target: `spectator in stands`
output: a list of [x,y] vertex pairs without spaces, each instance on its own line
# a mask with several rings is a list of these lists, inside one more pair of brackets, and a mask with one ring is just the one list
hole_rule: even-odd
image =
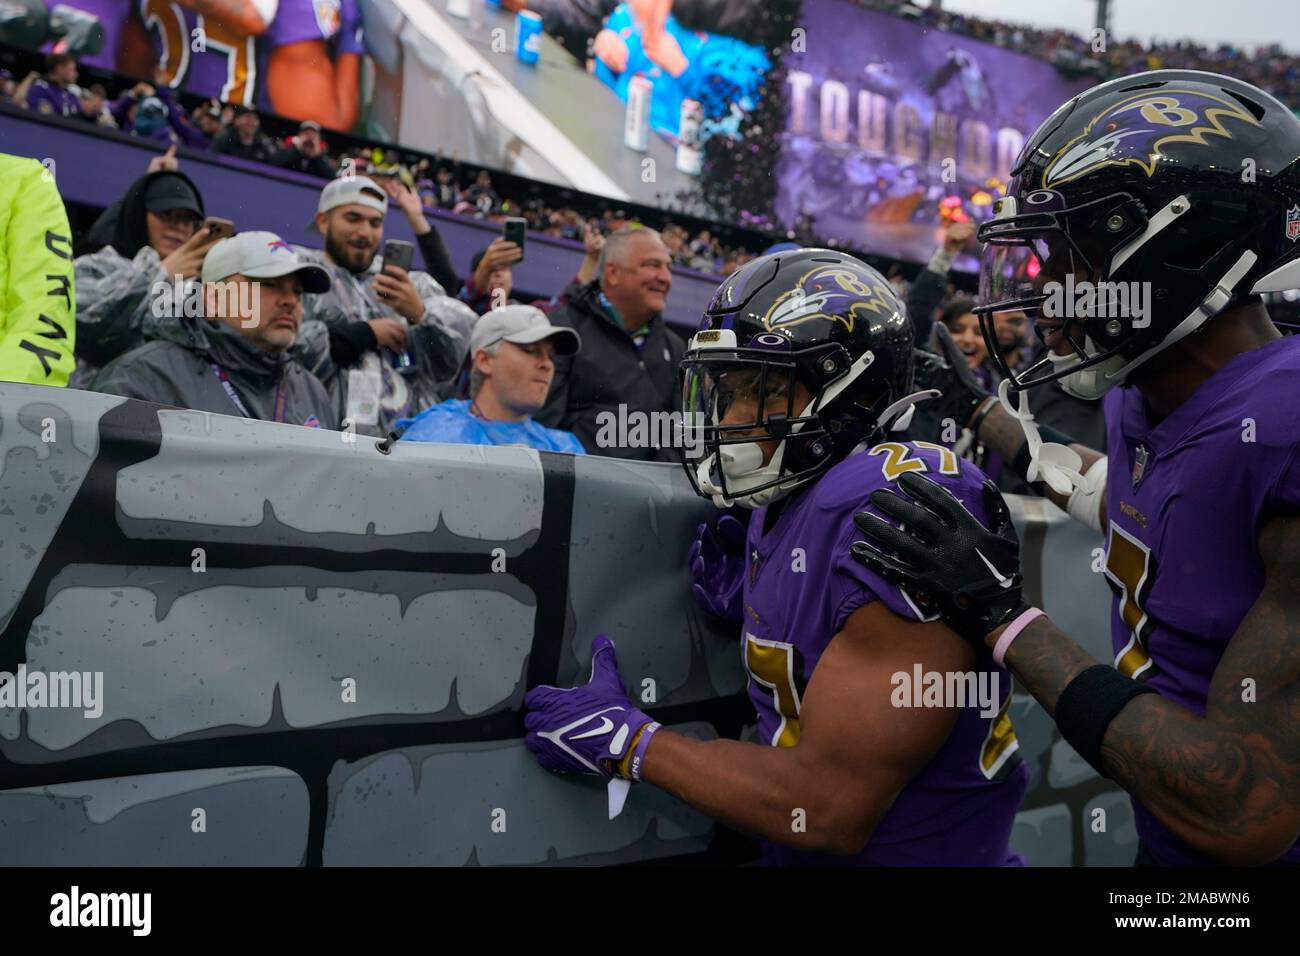
[[260,130],[260,116],[254,110],[241,106],[236,106],[234,118],[229,127],[216,137],[209,148],[213,152],[256,162],[269,163],[276,150],[274,143]]
[[[988,359],[987,349],[980,328],[978,315],[974,315],[975,301],[967,296],[958,296],[947,303],[938,317],[944,331],[936,331],[936,347],[943,355],[960,359],[968,368],[981,389],[995,393],[999,379]],[[1004,470],[1002,460],[976,442],[971,431],[950,420],[935,421],[922,402],[917,408],[909,434],[913,438],[933,441],[951,448],[958,455],[977,464],[993,481],[1001,481]],[[1006,472],[1006,478],[1014,480],[1014,473]]]
[[716,247],[711,233],[707,230],[702,230],[690,244],[689,248],[690,252],[689,263],[692,268],[700,271],[713,272],[718,266],[719,251]]
[[676,384],[677,365],[684,352],[684,341],[667,327],[661,316],[672,284],[668,252],[656,231],[642,227],[620,229],[607,237],[599,259],[597,279],[578,290],[568,304],[552,314],[552,323],[577,330],[585,347],[579,355],[558,357],[555,379],[545,407],[536,417],[545,425],[574,432],[589,453],[644,460],[678,460],[672,449],[652,447],[602,447],[596,437],[609,413],[626,422],[626,415],[671,412],[679,405]]
[[79,98],[70,88],[77,83],[78,70],[75,56],[69,53],[53,53],[46,56],[44,76],[33,81],[26,93],[25,104],[28,109],[44,114],[71,117],[79,116],[81,112]]
[[485,248],[475,253],[471,260],[471,271],[461,284],[458,297],[480,315],[494,308],[498,308],[516,301],[510,297],[513,289],[513,278],[512,265],[522,259],[524,251],[516,244],[498,236]]
[[387,435],[397,420],[415,415],[451,392],[452,380],[466,352],[474,314],[467,306],[448,295],[440,284],[425,272],[406,270],[378,259],[388,205],[384,189],[366,176],[331,181],[322,191],[313,224],[324,236],[324,251],[298,248],[301,256],[323,266],[333,279],[330,293],[309,299],[304,333],[320,360],[312,369],[325,382],[339,406],[362,434]]
[[958,252],[972,241],[975,234],[975,223],[968,221],[950,223],[946,230],[943,244],[933,255],[926,266],[911,283],[905,302],[913,324],[916,342],[923,347],[930,339],[936,309],[942,304],[947,292],[949,272],[953,261]]
[[[469,274],[460,285],[459,298],[481,315],[493,309],[519,302],[512,297],[514,287],[513,264],[522,258],[522,252],[516,244],[499,237],[472,257]],[[594,226],[588,228],[584,236],[584,257],[576,274],[570,278],[563,289],[549,299],[533,300],[531,304],[547,313],[566,304],[577,289],[589,283],[596,277],[600,254],[605,238]]]
[[210,101],[195,108],[191,115],[192,123],[209,141],[209,149],[212,141],[225,129],[222,119],[222,110],[219,103],[215,101]]
[[396,427],[405,429],[402,440],[474,444],[523,445],[543,450],[584,454],[583,446],[572,433],[545,427],[532,417],[544,404],[555,373],[555,354],[570,356],[578,352],[581,344],[578,334],[571,329],[551,325],[541,311],[528,305],[510,305],[484,315],[474,326],[470,347],[473,363],[469,400],[447,400],[424,411],[414,418],[400,420]]
[[487,170],[480,170],[476,177],[475,182],[466,192],[465,199],[476,211],[476,215],[481,218],[490,214],[500,206],[500,198],[492,186],[491,176]]
[[[177,275],[186,294],[198,279],[205,257],[216,240],[202,227],[204,204],[198,189],[188,177],[178,171],[150,172],[134,182],[120,201],[101,218],[103,227],[112,226],[110,244],[75,259],[77,335],[77,368],[71,383],[75,387],[87,387],[101,365],[144,342],[144,325],[153,319],[154,304],[163,288],[170,297]],[[101,223],[96,223],[91,235],[101,231]]]
[[297,136],[290,139],[287,145],[276,152],[270,160],[273,165],[326,179],[332,179],[335,172],[321,137],[321,128],[318,123],[309,120],[301,122]]
[[40,161],[0,153],[0,380],[52,386],[66,386],[74,364],[74,300],[80,291],[74,288],[71,257],[72,240],[66,211],[54,178]]
[[290,355],[302,320],[302,292],[324,293],[331,285],[326,271],[299,258],[287,242],[270,232],[248,232],[215,243],[202,268],[203,316],[179,315],[172,322],[157,324],[152,340],[113,361],[95,378],[95,390],[161,404],[256,419],[335,429],[339,426],[332,401],[321,383]]
[[996,388],[996,376],[988,359],[988,351],[980,329],[979,317],[974,313],[975,301],[968,296],[960,296],[950,301],[943,309],[939,318],[979,383],[990,392]]
[[116,127],[117,123],[110,110],[107,103],[107,93],[105,87],[100,84],[93,84],[88,88],[82,88],[80,99],[80,118],[90,123],[103,126]]
[[110,110],[120,128],[135,135],[153,139],[168,145],[186,145],[199,149],[207,147],[207,138],[191,125],[177,104],[171,91],[164,83],[156,86],[141,82],[111,105]]
[[459,200],[459,191],[456,184],[454,174],[451,168],[444,166],[440,166],[435,175],[435,189],[436,203],[440,208],[453,209]]
[[9,103],[13,101],[16,84],[10,71],[6,69],[0,68],[0,103]]

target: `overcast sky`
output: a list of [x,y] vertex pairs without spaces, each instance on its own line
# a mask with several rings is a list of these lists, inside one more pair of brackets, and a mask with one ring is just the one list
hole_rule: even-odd
[[[1277,42],[1290,52],[1300,51],[1300,0],[1111,0],[1111,30],[1122,40],[1136,38],[1147,43],[1153,36],[1162,40],[1192,39],[1204,43],[1228,42],[1248,47]],[[1001,20],[1068,29],[1085,34],[1096,24],[1096,0],[942,0],[942,7],[958,12]],[[929,0],[912,0],[920,7]]]

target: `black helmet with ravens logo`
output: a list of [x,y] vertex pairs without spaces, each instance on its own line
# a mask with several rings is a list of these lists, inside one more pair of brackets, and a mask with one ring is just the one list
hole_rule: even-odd
[[892,427],[905,427],[915,395],[911,394],[914,332],[905,307],[881,273],[849,255],[825,249],[800,249],[769,254],[747,263],[718,288],[679,366],[687,440],[686,471],[696,491],[722,507],[737,504],[753,508],[773,502],[828,470],[862,443],[874,444]]
[[[991,356],[1013,388],[1024,389],[1060,378],[1063,389],[1083,398],[1096,398],[1161,351],[1192,334],[1242,296],[1300,287],[1300,120],[1268,93],[1235,78],[1197,71],[1163,70],[1122,77],[1086,91],[1063,105],[1031,137],[1016,163],[1006,196],[995,203],[993,218],[979,226],[978,237],[984,244],[978,313]],[[1012,371],[996,349],[995,312],[1027,310],[1051,348],[1043,361]]]

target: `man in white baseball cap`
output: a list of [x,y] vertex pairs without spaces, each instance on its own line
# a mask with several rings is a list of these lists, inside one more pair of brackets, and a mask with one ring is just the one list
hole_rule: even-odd
[[288,243],[271,232],[248,232],[216,242],[207,254],[202,265],[203,305],[201,317],[188,311],[147,327],[154,339],[109,363],[93,382],[95,390],[168,405],[263,420],[337,429],[337,411],[324,386],[291,355],[302,319],[302,292],[320,294],[330,290],[330,278],[322,267],[303,261]]
[[300,256],[325,268],[333,283],[330,291],[307,301],[303,333],[304,353],[311,356],[311,369],[328,387],[340,411],[360,434],[386,436],[399,418],[411,416],[442,398],[463,362],[475,313],[426,273],[379,257],[389,199],[381,186],[366,176],[350,175],[331,181],[322,189],[311,227],[324,236],[324,250],[295,247]]
[[403,440],[478,444],[523,445],[543,450],[585,454],[585,449],[572,433],[545,427],[531,418],[544,404],[555,373],[555,355],[576,355],[582,344],[576,331],[550,324],[545,314],[531,305],[511,305],[485,313],[476,323],[471,336],[471,400],[447,400],[414,417],[396,422]]

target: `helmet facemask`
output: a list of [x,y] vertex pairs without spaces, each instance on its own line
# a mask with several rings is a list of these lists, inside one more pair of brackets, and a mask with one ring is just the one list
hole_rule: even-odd
[[[1145,351],[1150,315],[1132,315],[1127,292],[1109,278],[1135,250],[1127,247],[1147,229],[1148,221],[1140,202],[1123,193],[1065,210],[1059,192],[1040,190],[1024,197],[1023,203],[1030,211],[1019,211],[1014,195],[997,201],[994,218],[980,227],[979,238],[983,244],[977,313],[994,367],[1018,391],[1060,379],[1064,390],[1079,397],[1094,399],[1119,382],[1118,373],[1128,368],[1132,355]],[[1010,311],[1024,311],[1039,338],[1048,346],[1045,356],[1021,370],[1012,370],[997,345],[995,314]],[[1068,350],[1058,355],[1062,342]]]
[[[694,491],[724,508],[736,504],[753,509],[775,502],[828,470],[860,442],[883,429],[862,427],[863,416],[836,415],[837,403],[874,359],[870,351],[853,363],[844,347],[832,342],[792,353],[785,338],[776,334],[757,336],[757,347],[736,348],[734,334],[727,330],[708,330],[697,335],[681,364],[682,405],[686,426],[685,447],[698,450],[698,457],[684,461]],[[889,395],[881,395],[876,412],[886,411]],[[764,444],[776,443],[766,461]],[[897,418],[904,412],[889,407],[890,414]]]

